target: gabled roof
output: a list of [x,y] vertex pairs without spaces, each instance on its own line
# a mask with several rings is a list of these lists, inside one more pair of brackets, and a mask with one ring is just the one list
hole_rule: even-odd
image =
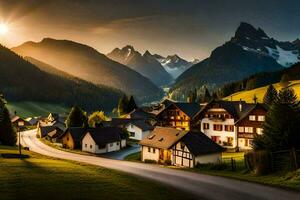
[[268,109],[267,105],[260,103],[255,103],[257,104],[253,104],[248,110],[243,113],[243,115],[241,115],[239,119],[234,123],[236,124],[240,122],[240,121],[244,119],[255,109],[259,107],[263,108],[266,112]]
[[174,106],[181,110],[183,112],[192,119],[193,118],[194,118],[197,113],[201,110],[201,108],[200,104],[196,103],[179,102],[173,102],[170,104],[157,115],[159,115],[172,106]]
[[131,119],[145,119],[154,118],[155,116],[154,114],[150,113],[149,113],[145,111],[141,108],[136,108],[138,109],[135,109],[130,113],[127,115],[130,116]]
[[98,128],[90,129],[86,132],[89,133],[97,145],[105,145],[109,143],[121,141],[122,139],[126,139],[124,137],[125,135],[121,128],[113,127],[106,127],[102,128]]
[[112,118],[111,123],[110,123],[112,127],[114,127],[125,126],[131,122],[138,120],[138,119],[122,118]]
[[172,128],[166,127],[156,127],[151,133],[150,135],[143,139],[140,143],[142,146],[146,146],[164,149],[168,149],[170,148],[178,141],[184,136],[188,133],[188,131],[180,130]]
[[22,119],[18,116],[16,115],[11,118],[11,122],[13,123],[20,119]]
[[154,128],[153,126],[148,123],[144,120],[135,120],[137,121],[133,121],[128,124],[128,125],[131,124],[136,126],[142,130],[143,131],[153,130]]
[[67,134],[67,133],[71,133],[70,134],[72,137],[75,143],[79,143],[84,135],[85,135],[87,130],[86,128],[78,127],[70,127],[72,128],[67,128],[67,130],[59,137],[61,138]]
[[196,132],[190,131],[181,139],[178,142],[180,141],[184,143],[192,154],[195,156],[208,154],[222,152],[224,149],[213,141],[203,133],[201,132]]
[[57,129],[57,127],[53,126],[42,126],[40,127],[41,137],[43,137],[47,135],[47,134]]

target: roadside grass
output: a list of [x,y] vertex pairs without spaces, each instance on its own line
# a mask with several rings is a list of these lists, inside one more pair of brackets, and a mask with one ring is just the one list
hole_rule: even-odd
[[[141,199],[149,200],[156,199],[158,200],[163,199],[175,200],[180,199],[192,199],[194,198],[170,187],[165,186],[149,180],[130,175],[120,172],[91,165],[75,162],[51,158],[27,151],[22,151],[31,157],[24,159],[7,159],[0,157],[0,194],[1,200],[12,199],[72,199],[120,199],[124,200]],[[17,153],[17,149],[10,147],[0,146],[0,154],[9,153]]]
[[125,157],[124,160],[129,161],[141,162],[141,152],[137,152],[132,154],[131,154]]
[[66,107],[59,105],[46,103],[38,102],[24,101],[26,102],[9,102],[7,106],[8,106],[8,108],[12,113],[16,111],[18,115],[25,118],[29,117],[38,116],[46,116],[50,113],[48,112],[59,113],[64,113],[69,111],[70,110]]

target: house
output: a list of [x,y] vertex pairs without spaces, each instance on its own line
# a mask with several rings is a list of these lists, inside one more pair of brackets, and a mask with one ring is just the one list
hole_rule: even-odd
[[141,147],[142,161],[148,160],[152,160],[161,163],[167,162],[171,162],[171,147],[185,135],[189,132],[188,131],[175,129],[176,128],[166,127],[161,127],[157,126],[151,133],[150,135],[143,139],[140,143]]
[[76,149],[81,148],[81,141],[84,136],[85,135],[87,130],[86,128],[78,127],[71,127],[73,128],[68,128],[59,138],[61,142],[63,147],[65,148],[72,149]]
[[157,125],[159,126],[168,127],[172,127],[177,129],[186,130],[190,130],[196,125],[194,119],[196,115],[201,109],[201,108],[200,104],[196,103],[175,102],[174,102],[170,104],[158,114],[156,118],[157,120]]
[[180,130],[172,128],[166,127],[156,127],[149,136],[142,140],[140,143],[142,147],[142,161],[151,160],[155,161],[159,163],[168,163],[168,164],[186,167],[194,167],[198,163],[204,164],[205,163],[217,163],[221,161],[222,154],[223,148],[211,140],[207,136],[200,132],[192,131]]
[[258,103],[256,104],[255,104],[242,116],[239,119],[235,124],[237,133],[238,142],[237,147],[238,145],[239,150],[248,150],[252,149],[251,145],[252,141],[255,136],[255,135],[259,135],[263,134],[263,122],[264,124],[266,114],[268,110],[267,106],[263,104],[259,103]]
[[32,126],[37,126],[37,125],[39,121],[40,119],[41,121],[41,117],[29,117],[31,118],[27,118],[26,121]]
[[126,131],[127,130],[129,134],[129,138],[135,140],[139,140],[139,141],[143,139],[150,134],[150,133],[154,128],[153,126],[148,123],[144,120],[137,120],[135,121],[129,122],[126,127]]
[[56,143],[60,142],[60,139],[59,138],[64,132],[60,129],[56,127],[56,128],[48,133],[47,134],[45,137],[45,139],[54,143]]
[[135,109],[131,112],[127,114],[126,114],[124,118],[137,119],[142,119],[146,120],[155,119],[155,115],[151,113],[146,112],[143,108],[139,108]]
[[48,134],[49,133],[57,129],[59,129],[55,126],[39,126],[39,128],[37,130],[37,137],[39,138],[43,138],[47,136]]
[[[236,123],[241,119],[245,117],[253,108],[256,108],[256,104],[248,103],[244,101],[233,101],[213,100],[206,105],[196,116],[195,119],[200,125],[200,130],[215,142],[224,147],[230,149],[236,149],[238,146],[238,140]],[[261,128],[261,124],[254,128]],[[245,128],[251,125],[250,124],[246,125],[244,124]],[[248,133],[248,127],[247,130]]]
[[21,123],[25,125],[22,126],[27,127],[25,126],[30,126],[29,122],[28,122],[22,118],[16,115],[11,118],[11,122],[14,127],[19,127],[20,122]]
[[88,129],[86,133],[82,139],[82,151],[98,154],[106,153],[119,150],[122,148],[126,147],[126,136],[122,129],[121,128],[111,127],[103,127],[105,128],[100,128]]

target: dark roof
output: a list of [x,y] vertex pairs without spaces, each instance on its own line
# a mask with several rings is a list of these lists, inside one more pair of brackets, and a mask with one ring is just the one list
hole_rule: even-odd
[[70,127],[72,128],[68,128],[64,133],[64,134],[61,135],[60,138],[67,134],[68,133],[70,133],[75,143],[79,143],[84,135],[85,135],[87,130],[86,128],[78,127]]
[[145,111],[141,108],[138,108],[132,111],[132,112],[128,114],[131,117],[129,118],[136,119],[145,119],[154,118],[155,116],[154,114],[150,113],[149,113]]
[[266,111],[268,110],[268,106],[266,104],[258,103],[257,104],[253,104],[253,105],[249,107],[249,109],[245,111],[235,123],[236,124],[248,116],[255,108],[260,107],[264,109]]
[[160,103],[162,104],[166,107],[167,107],[173,103],[174,103],[174,101],[170,99],[166,98]]
[[140,128],[141,129],[143,130],[141,131],[153,130],[154,128],[153,126],[148,123],[144,120],[135,120],[137,121],[133,121],[128,124],[132,124]]
[[111,122],[111,126],[114,127],[116,127],[125,126],[131,122],[138,120],[140,119],[121,118],[112,118]]
[[197,132],[189,131],[183,138],[182,137],[180,141],[184,143],[192,154],[195,156],[208,154],[222,152],[224,149],[213,141],[203,133],[201,132]]
[[[244,101],[232,101],[218,100],[214,100],[210,102],[203,108],[201,110],[198,114],[200,114],[206,111],[208,109],[206,108],[211,108],[212,105],[217,104],[219,105],[219,107],[223,108],[231,115],[237,120],[250,110],[253,106],[257,105],[253,103],[247,103]],[[242,109],[240,111],[240,104],[242,105]]]
[[191,118],[195,118],[194,117],[201,109],[201,108],[200,104],[196,103],[192,103],[180,102],[174,102],[173,105],[174,105],[184,112],[187,115]]
[[40,129],[41,133],[41,137],[43,137],[47,135],[49,133],[57,129],[57,127],[55,126],[41,126]]
[[48,136],[52,138],[56,138],[60,136],[60,135],[64,133],[63,131],[59,129],[56,129],[52,131],[47,134],[47,136]]
[[125,135],[122,129],[121,128],[113,127],[106,127],[102,128],[98,128],[90,129],[86,132],[89,133],[97,145],[105,145],[109,143],[120,141],[121,139],[125,139]]

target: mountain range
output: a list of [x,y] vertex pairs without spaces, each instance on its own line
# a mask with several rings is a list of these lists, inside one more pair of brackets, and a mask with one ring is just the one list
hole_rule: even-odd
[[122,48],[123,49],[116,48],[106,56],[115,61],[123,64],[138,72],[149,79],[158,86],[168,85],[168,84],[172,82],[172,78],[170,75],[155,58],[153,58],[149,51],[146,51],[143,55],[137,51],[135,50],[133,46],[128,45]]
[[240,80],[256,73],[263,72],[268,72],[281,70],[292,65],[300,60],[299,51],[300,53],[300,43],[298,39],[293,42],[281,42],[269,37],[261,28],[256,28],[249,24],[244,22],[242,22],[235,32],[235,34],[229,41],[213,50],[210,56],[197,64],[192,66],[177,78],[171,90],[171,94],[176,98],[183,98],[190,90],[202,88],[203,85],[211,89],[215,89],[227,83]]
[[130,95],[134,95],[139,102],[156,100],[162,97],[163,93],[161,89],[160,89],[147,78],[143,76],[139,73],[122,64],[121,64],[110,59],[93,48],[86,45],[67,40],[58,40],[50,38],[46,38],[39,42],[27,42],[17,47],[12,48],[13,51],[24,57],[28,56],[48,64],[58,69],[71,75],[93,83],[97,85],[98,84],[118,89]]
[[58,104],[70,107],[70,106],[77,105],[88,111],[99,109],[110,111],[117,105],[118,99],[122,96],[122,92],[105,86],[97,86],[93,84],[70,75],[64,72],[59,71],[51,66],[31,58],[24,59],[7,48],[3,46],[0,46],[0,93],[4,95],[7,100],[11,102],[26,101],[30,101],[50,103]]

